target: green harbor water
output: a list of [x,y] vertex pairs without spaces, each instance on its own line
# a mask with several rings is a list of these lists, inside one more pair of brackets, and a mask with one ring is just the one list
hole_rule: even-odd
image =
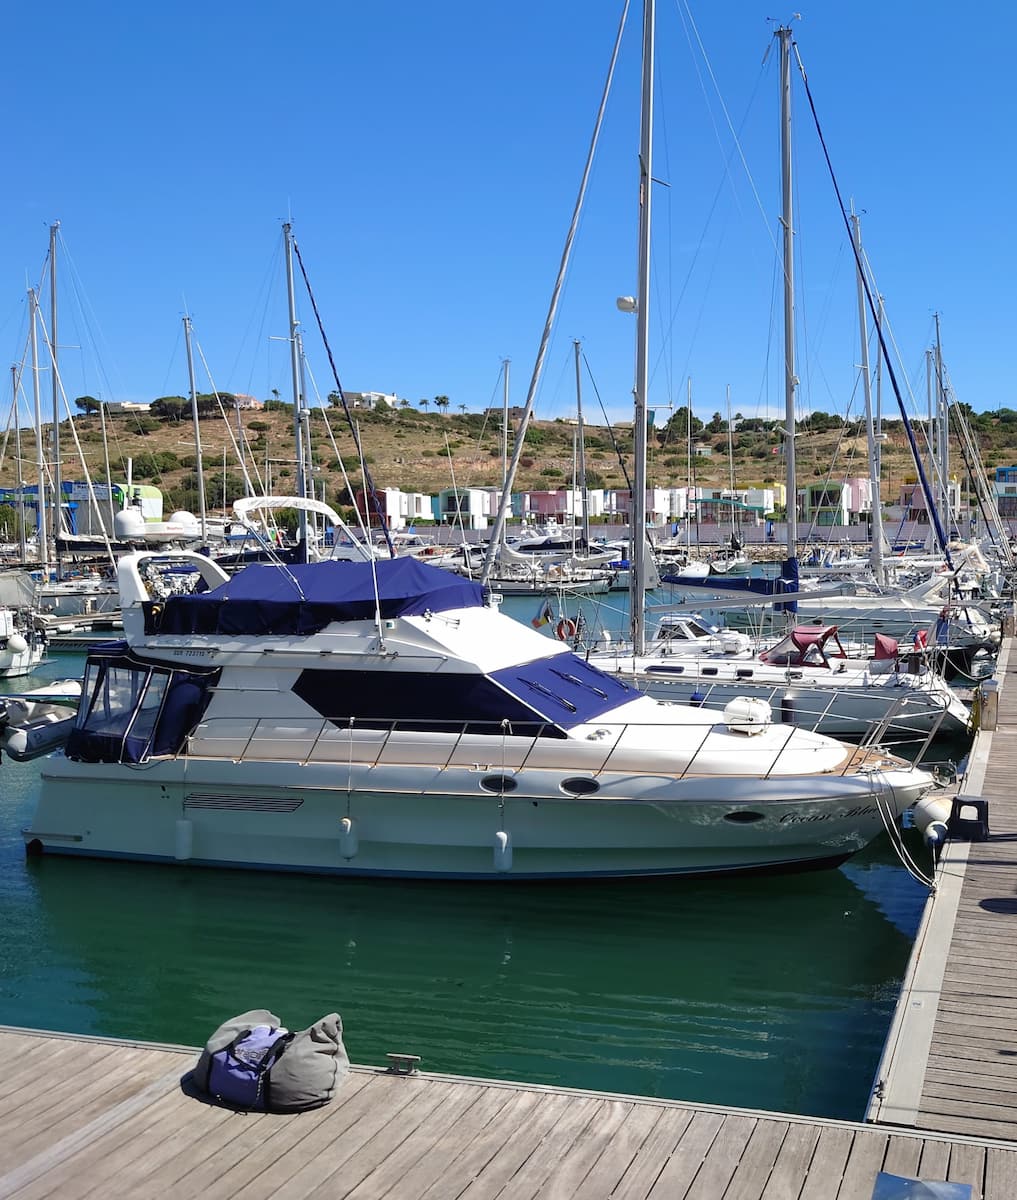
[[[838,870],[745,879],[541,885],[420,883],[331,879],[124,863],[25,858],[20,830],[31,823],[41,763],[0,764],[0,1024],[198,1045],[224,1018],[251,1007],[269,1007],[292,1029],[335,1009],[342,1015],[353,1061],[380,1065],[389,1050],[421,1054],[425,1070],[847,1118],[862,1115],[924,900],[924,891],[896,863],[887,844],[879,842]],[[58,655],[29,681],[10,681],[6,691],[80,673],[83,655]]]

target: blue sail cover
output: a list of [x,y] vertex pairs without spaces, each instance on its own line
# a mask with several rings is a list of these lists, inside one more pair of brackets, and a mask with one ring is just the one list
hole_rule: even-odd
[[788,595],[789,599],[774,606],[776,612],[797,612],[797,595],[800,590],[799,564],[796,558],[787,558],[780,562],[780,575],[776,577],[709,575],[704,579],[692,581],[675,574],[661,576],[661,582],[671,584],[680,592],[683,584],[694,583],[699,592],[709,589],[721,597],[730,597],[739,595],[772,597]]
[[333,621],[371,620],[379,610],[382,619],[482,606],[485,598],[483,588],[442,569],[426,565],[410,557],[372,563],[332,560],[316,563],[281,566],[273,564],[251,564],[217,588],[202,593],[169,596],[162,605],[149,605],[150,632],[169,634],[306,635],[316,633]]

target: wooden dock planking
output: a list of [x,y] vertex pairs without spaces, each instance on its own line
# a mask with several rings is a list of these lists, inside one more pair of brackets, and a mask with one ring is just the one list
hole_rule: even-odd
[[1014,640],[1005,638],[997,664],[998,698],[995,730],[978,732],[959,791],[962,796],[988,799],[990,839],[984,842],[947,844],[938,867],[936,894],[928,903],[880,1071],[883,1087],[870,1104],[870,1121],[997,1139],[1017,1139],[1017,786],[1017,669],[1010,667]]
[[[26,1104],[23,1129],[13,1119],[0,1143],[0,1200],[90,1200],[167,1196],[208,1200],[280,1200],[404,1198],[408,1200],[773,1200],[869,1200],[877,1171],[973,1183],[977,1200],[1012,1200],[1017,1193],[1017,1145],[714,1107],[421,1074],[407,1077],[355,1067],[330,1106],[295,1116],[239,1113],[201,1101],[180,1084],[196,1060],[196,1051],[52,1036],[115,1084],[110,1095],[87,1086],[87,1103],[76,1113],[60,1102],[61,1119],[45,1132],[46,1105]],[[10,1062],[37,1062],[36,1092],[64,1094],[66,1054],[43,1054],[39,1035],[0,1029],[0,1050]],[[983,1103],[990,1104],[995,1088],[983,1080]]]

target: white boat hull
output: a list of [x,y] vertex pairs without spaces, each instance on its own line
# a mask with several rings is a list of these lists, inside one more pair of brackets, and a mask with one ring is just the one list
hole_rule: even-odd
[[920,771],[893,770],[876,774],[787,777],[781,799],[759,801],[759,779],[615,775],[603,778],[596,796],[565,796],[562,771],[524,771],[514,776],[516,789],[503,797],[483,790],[493,768],[400,767],[183,758],[153,760],[138,769],[57,759],[46,760],[34,828],[23,831],[28,851],[327,874],[479,879],[533,879],[722,873],[830,865],[856,852],[885,827],[874,792],[879,792],[891,820],[928,789],[929,777]]
[[0,651],[0,678],[8,679],[21,678],[29,675],[42,660],[45,653],[45,644],[38,640],[34,640],[23,649],[8,646]]

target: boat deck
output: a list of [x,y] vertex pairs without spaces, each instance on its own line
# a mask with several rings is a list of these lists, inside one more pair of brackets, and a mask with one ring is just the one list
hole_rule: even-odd
[[1017,1139],[1017,788],[1017,662],[1012,639],[1005,639],[997,665],[998,698],[995,730],[978,732],[960,797],[988,800],[989,840],[948,842],[940,862],[935,895],[926,908],[880,1072],[881,1080],[870,1106],[869,1119],[891,1124],[1002,1139]]
[[95,1197],[201,1197],[205,1200],[399,1197],[408,1200],[479,1200],[483,1197],[611,1200],[869,1200],[878,1172],[971,1184],[973,1200],[1011,1200],[1017,1193],[1017,1148],[972,1140],[874,1129],[865,1125],[428,1074],[398,1075],[369,1068],[355,1067],[329,1106],[292,1116],[240,1113],[199,1100],[181,1084],[196,1059],[196,1050],[0,1028],[0,1051],[8,1067],[0,1081],[0,1200]]

